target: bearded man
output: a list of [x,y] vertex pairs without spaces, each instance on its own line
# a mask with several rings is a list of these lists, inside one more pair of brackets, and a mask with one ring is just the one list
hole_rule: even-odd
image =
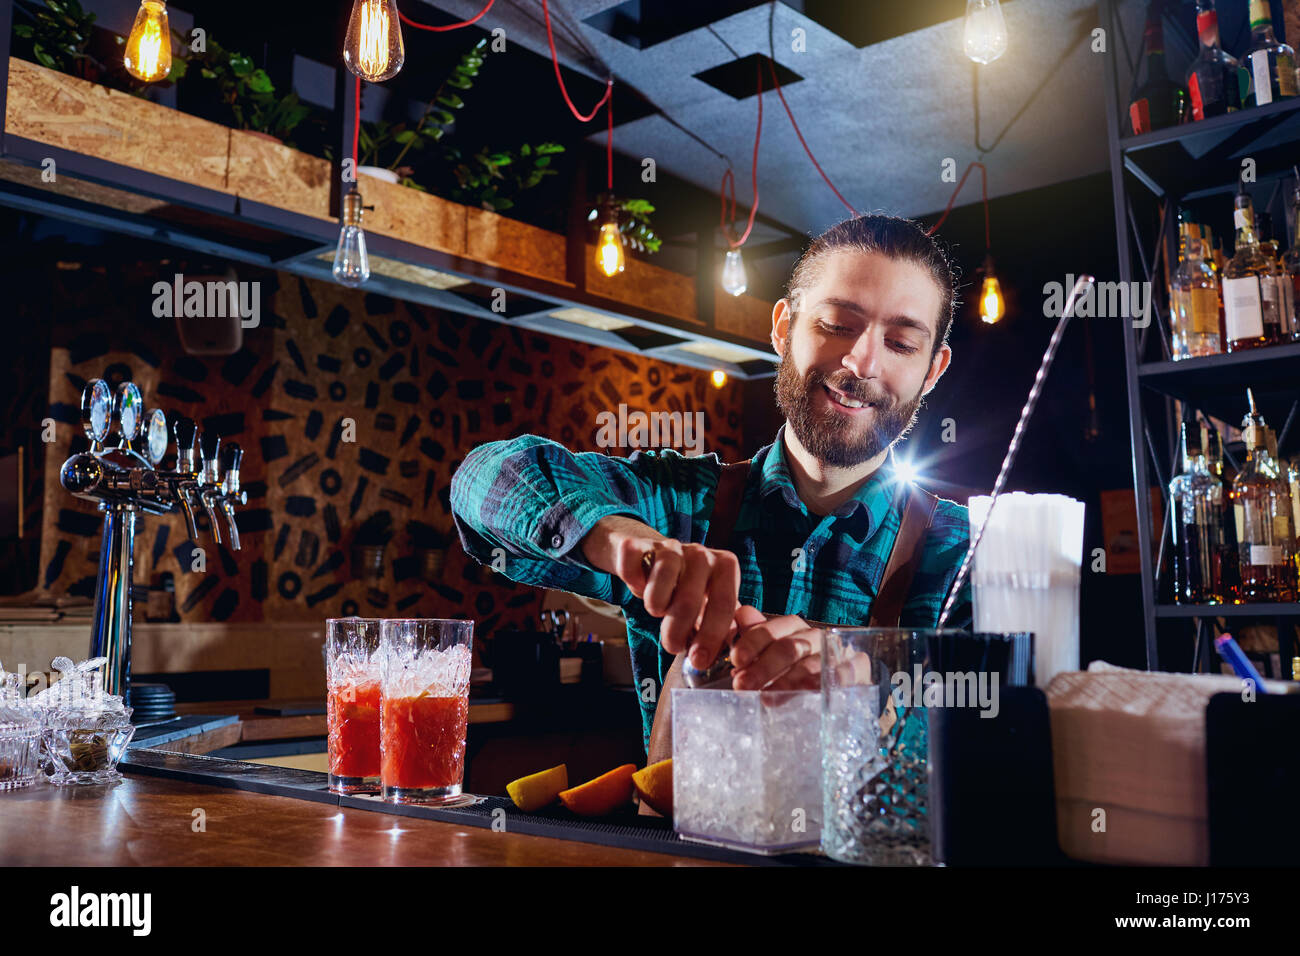
[[[786,420],[774,440],[747,462],[724,465],[713,455],[686,458],[673,451],[635,452],[626,458],[571,451],[536,435],[486,444],[470,453],[452,479],[451,507],[465,550],[484,564],[501,548],[506,576],[529,585],[561,589],[620,605],[625,613],[647,751],[652,762],[671,755],[666,689],[677,683],[683,662],[703,671],[729,650],[733,689],[813,689],[820,682],[820,625],[934,627],[970,540],[966,507],[931,495],[896,475],[893,447],[915,423],[919,407],[952,361],[947,339],[955,310],[955,277],[945,252],[914,221],[871,214],[840,222],[814,240],[795,265],[784,297],[774,305],[771,342],[781,360],[776,381],[776,401]],[[968,627],[971,611],[967,584],[946,624]]]

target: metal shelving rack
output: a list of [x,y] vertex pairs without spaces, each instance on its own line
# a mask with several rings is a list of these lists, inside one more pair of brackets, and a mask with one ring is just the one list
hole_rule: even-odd
[[[1160,588],[1170,534],[1166,496],[1170,480],[1180,467],[1175,430],[1175,403],[1186,417],[1197,411],[1235,424],[1246,412],[1245,388],[1251,386],[1265,418],[1278,429],[1280,454],[1297,453],[1300,428],[1294,427],[1300,396],[1300,343],[1175,362],[1170,360],[1166,297],[1162,283],[1151,292],[1151,312],[1144,321],[1125,321],[1123,338],[1138,523],[1144,633],[1148,669],[1184,669],[1160,654],[1158,623],[1174,629],[1193,624],[1192,670],[1208,667],[1213,653],[1207,639],[1218,617],[1233,622],[1254,618],[1277,625],[1280,664],[1285,676],[1296,647],[1294,627],[1300,620],[1300,604],[1182,605],[1162,602]],[[1125,50],[1141,58],[1141,43],[1124,34],[1124,19],[1137,9],[1140,25],[1145,4],[1128,0],[1098,0],[1100,21],[1109,39],[1106,74],[1106,109],[1120,282],[1152,280],[1162,259],[1173,267],[1177,261],[1176,210],[1181,203],[1230,223],[1232,202],[1245,158],[1255,159],[1255,182],[1249,189],[1259,210],[1287,195],[1291,168],[1300,158],[1300,97],[1136,136],[1128,136],[1127,95],[1134,65],[1124,62]],[[1195,56],[1194,3],[1170,1],[1165,8],[1166,51]],[[1221,25],[1245,16],[1245,0],[1219,0]],[[1230,251],[1232,231],[1214,228]],[[1274,222],[1285,224],[1285,216],[1274,216]],[[1152,525],[1162,529],[1157,541]],[[1143,233],[1142,223],[1156,224]]]

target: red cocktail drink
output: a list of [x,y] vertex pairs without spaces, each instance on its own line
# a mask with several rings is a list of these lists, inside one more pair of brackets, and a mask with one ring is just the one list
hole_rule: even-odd
[[453,697],[411,697],[383,699],[380,736],[382,757],[381,776],[385,787],[406,790],[439,789],[451,793],[459,792],[463,779],[468,718],[468,695]]
[[382,696],[380,710],[380,775],[383,799],[400,803],[446,803],[460,798],[465,770],[473,622],[461,620],[413,619],[384,619],[381,624],[381,649]]
[[353,618],[326,619],[326,654],[328,789],[338,793],[376,792],[380,787],[380,707],[382,696],[382,670],[379,659],[381,640],[380,620]]
[[332,687],[327,700],[329,773],[337,777],[354,778],[378,777],[380,773],[380,715],[381,693],[380,683],[378,679],[359,683],[344,683]]

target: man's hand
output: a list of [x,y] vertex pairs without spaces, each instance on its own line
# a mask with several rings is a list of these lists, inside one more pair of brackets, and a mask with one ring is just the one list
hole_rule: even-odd
[[734,619],[740,630],[732,646],[731,659],[735,668],[732,687],[736,690],[806,690],[820,688],[821,652],[821,632],[796,615],[768,619],[755,608],[746,605],[738,608]]
[[[710,549],[698,544],[686,544],[664,536],[636,519],[617,515],[601,519],[581,542],[584,555],[593,566],[619,577],[644,604],[648,613],[662,619],[660,638],[664,650],[675,655],[690,647],[690,662],[699,669],[710,666],[729,637],[736,632],[740,572],[738,559],[730,551]],[[647,574],[646,554],[654,555]]]

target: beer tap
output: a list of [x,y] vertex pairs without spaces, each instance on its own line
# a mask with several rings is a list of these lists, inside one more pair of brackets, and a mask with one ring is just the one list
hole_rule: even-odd
[[172,488],[176,499],[185,519],[188,532],[191,540],[197,542],[198,538],[197,524],[190,499],[196,484],[194,473],[194,443],[196,431],[195,421],[185,417],[177,417],[173,422],[173,430],[177,448],[177,475],[171,479]]
[[[171,423],[177,447],[177,464],[172,472],[160,468],[168,443],[166,416],[157,408],[146,414],[138,387],[125,381],[113,392],[103,380],[96,379],[87,384],[82,400],[82,425],[91,450],[68,457],[60,472],[61,483],[73,495],[96,502],[105,517],[89,657],[106,657],[109,663],[103,670],[105,692],[129,698],[135,520],[138,513],[166,514],[178,509],[183,513],[191,540],[199,540],[193,505],[196,499],[208,516],[214,540],[222,542],[216,513],[219,508],[224,516],[233,550],[240,547],[233,505],[246,503],[246,493],[240,489],[239,472],[243,450],[229,443],[219,461],[221,438],[215,431],[205,431],[200,438],[201,462],[195,463],[195,421],[180,416]],[[105,443],[115,427],[121,439],[113,448]]]
[[236,443],[231,442],[221,449],[221,462],[224,473],[221,496],[216,499],[219,508],[226,520],[232,550],[241,550],[239,535],[232,504],[246,504],[246,493],[240,488],[239,471],[243,453],[242,448]]
[[213,431],[205,430],[200,437],[201,465],[198,476],[199,499],[208,517],[214,542],[222,544],[222,540],[214,505],[222,493],[218,456],[220,445],[220,436]]

